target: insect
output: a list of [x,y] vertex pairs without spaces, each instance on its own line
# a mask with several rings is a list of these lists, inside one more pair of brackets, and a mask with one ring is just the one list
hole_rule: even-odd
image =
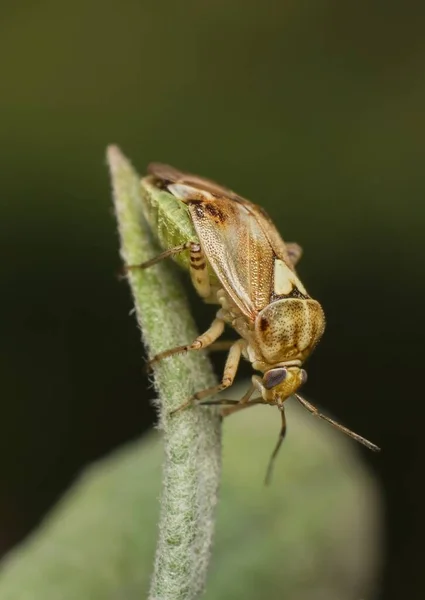
[[[281,446],[286,430],[284,401],[293,395],[306,409],[372,450],[379,451],[377,446],[322,413],[313,405],[296,392],[306,381],[307,375],[302,366],[321,338],[325,328],[325,319],[321,304],[309,296],[295,269],[303,251],[298,244],[284,242],[266,212],[260,207],[211,180],[179,171],[168,165],[153,163],[148,166],[148,175],[142,181],[144,189],[153,191],[144,209],[164,251],[149,261],[128,268],[147,268],[171,256],[189,271],[195,290],[205,302],[220,306],[209,328],[190,343],[164,351],[152,358],[150,365],[175,354],[206,349],[229,349],[221,384],[196,393],[172,413],[194,404],[221,404],[223,417],[258,404],[274,405],[279,409],[281,417],[280,433],[268,465],[266,483],[270,480],[274,460]],[[241,358],[248,360],[261,375],[253,375],[250,387],[240,400],[206,399],[232,386]],[[234,329],[240,338],[231,342],[217,342],[228,325]],[[167,211],[167,219],[161,218],[161,211]],[[161,192],[161,203],[153,200]]]

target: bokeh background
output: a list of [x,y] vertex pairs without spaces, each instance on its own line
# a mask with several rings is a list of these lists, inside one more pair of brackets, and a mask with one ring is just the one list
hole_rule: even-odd
[[[1,6],[0,13],[1,307],[0,548],[2,554],[27,535],[86,464],[153,426],[154,413],[148,402],[153,393],[141,369],[143,355],[126,285],[116,277],[120,267],[105,156],[106,144],[117,142],[142,173],[148,161],[157,160],[216,179],[266,207],[286,239],[299,242],[305,251],[299,270],[310,292],[322,302],[328,317],[327,332],[309,365],[308,395],[345,423],[384,448],[381,454],[362,453],[384,491],[386,542],[380,594],[382,598],[421,597],[420,576],[424,558],[423,505],[423,406],[420,359],[423,343],[425,144],[425,6],[418,1],[286,1],[220,0],[205,2],[76,0],[72,2],[24,1]],[[195,315],[201,327],[207,322],[211,312],[192,296]]]

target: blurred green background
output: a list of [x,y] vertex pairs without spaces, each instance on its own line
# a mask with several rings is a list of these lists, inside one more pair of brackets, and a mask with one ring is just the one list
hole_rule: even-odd
[[[420,597],[419,576],[423,558],[423,494],[418,487],[422,477],[423,403],[414,369],[423,346],[423,278],[425,106],[425,5],[412,1],[307,1],[256,2],[252,0],[103,2],[92,0],[57,3],[42,1],[11,3],[0,8],[1,300],[1,420],[0,545],[2,553],[25,536],[73,479],[83,465],[149,428],[155,418],[148,402],[153,393],[141,370],[143,354],[126,284],[118,282],[119,258],[104,154],[107,143],[118,143],[142,173],[148,161],[158,160],[217,180],[267,208],[285,238],[302,244],[305,254],[298,269],[310,292],[322,302],[328,318],[327,332],[308,366],[307,394],[352,428],[384,448],[380,456],[363,453],[383,488],[386,505],[386,550],[381,597]],[[192,297],[199,326],[205,326],[212,312]]]

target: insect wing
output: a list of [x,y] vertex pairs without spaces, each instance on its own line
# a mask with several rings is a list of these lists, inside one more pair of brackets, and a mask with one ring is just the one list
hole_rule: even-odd
[[282,292],[289,292],[293,285],[301,286],[288,257],[284,242],[265,211],[232,191],[208,179],[178,171],[172,167],[158,163],[152,163],[148,168],[149,173],[162,185],[188,205],[197,234],[212,269],[229,295],[244,315],[251,319]]
[[275,256],[286,264],[289,268],[293,269],[287,253],[286,245],[273,223],[271,219],[264,209],[242,198],[243,205],[244,204],[259,224],[268,240],[273,250]]
[[225,290],[242,312],[250,319],[254,319],[257,312],[269,303],[270,293],[273,283],[273,271],[274,253],[268,239],[257,221],[243,204],[231,201],[227,198],[214,198],[216,199],[189,203],[189,207],[195,228],[207,258]]
[[269,216],[263,208],[256,205],[229,189],[209,179],[195,175],[182,172],[169,165],[158,163],[150,163],[148,167],[148,172],[164,184],[169,183],[178,183],[185,184],[194,188],[201,192],[208,192],[218,197],[236,202],[243,205],[252,216],[256,219],[270,243],[276,256],[285,262],[291,269],[292,266],[288,258],[286,247],[284,242]]
[[244,202],[244,199],[231,190],[218,184],[212,180],[192,174],[182,172],[169,165],[158,163],[150,163],[147,170],[153,177],[165,187],[170,183],[177,183],[186,185],[196,189],[200,192],[207,192],[216,196],[222,197],[226,197],[232,200]]

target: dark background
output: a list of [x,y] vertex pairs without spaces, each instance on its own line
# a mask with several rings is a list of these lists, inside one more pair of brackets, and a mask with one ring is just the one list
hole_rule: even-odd
[[[3,553],[33,528],[85,464],[152,426],[149,390],[141,368],[143,352],[133,318],[127,286],[115,277],[120,265],[104,154],[107,143],[118,143],[142,173],[148,161],[159,160],[217,180],[267,208],[285,238],[302,244],[305,252],[299,271],[310,292],[322,302],[328,318],[327,332],[310,363],[306,392],[342,421],[384,448],[380,456],[363,451],[383,488],[385,503],[386,549],[381,598],[422,597],[419,581],[424,558],[421,357],[423,342],[423,276],[425,109],[425,4],[411,1],[281,1],[226,0],[182,2],[77,0],[59,3],[52,1],[11,2],[0,9],[1,313],[0,349],[1,415],[0,549]],[[199,325],[205,327],[211,312],[192,296]]]

